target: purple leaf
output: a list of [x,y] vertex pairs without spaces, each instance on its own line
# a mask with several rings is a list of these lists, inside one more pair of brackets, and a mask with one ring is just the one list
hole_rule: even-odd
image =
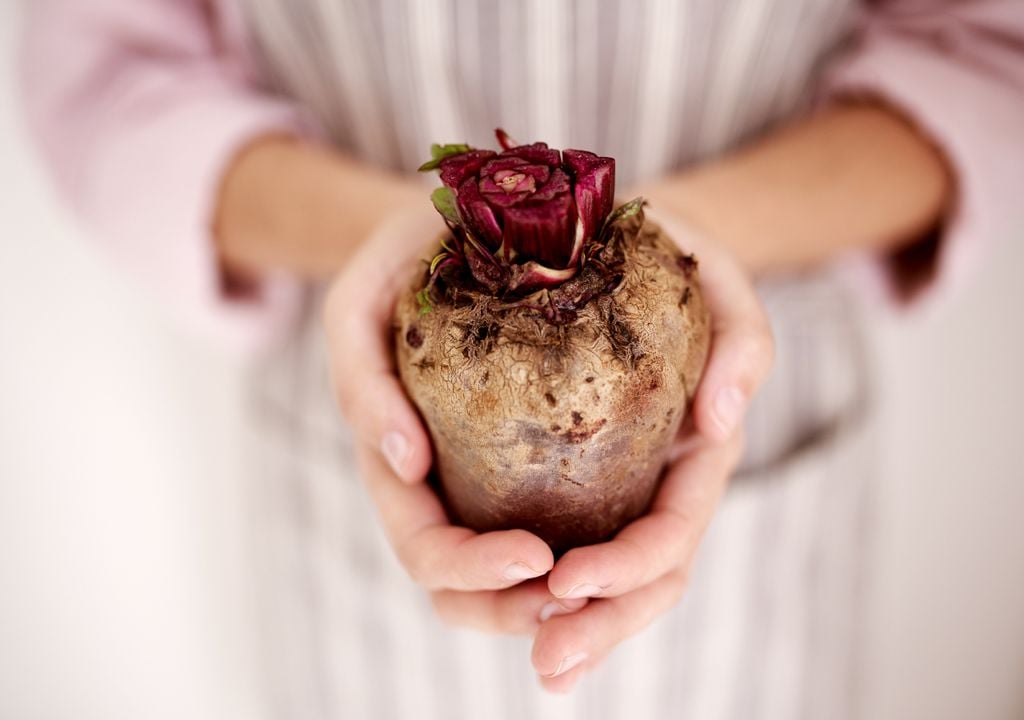
[[507,150],[502,155],[509,154],[524,159],[533,164],[541,164],[551,166],[557,166],[561,164],[561,157],[559,151],[554,149],[550,149],[546,143],[539,142],[533,144],[518,146]]
[[564,193],[551,200],[540,204],[534,203],[516,205],[505,209],[503,221],[504,226],[503,245],[545,265],[561,269],[567,265],[572,253],[576,220],[576,213],[570,194]]
[[502,241],[502,229],[493,209],[480,193],[475,177],[469,177],[459,186],[456,199],[460,214],[467,229],[471,233],[490,249],[497,249]]
[[457,188],[464,182],[466,178],[475,175],[486,162],[496,154],[492,151],[488,150],[472,150],[443,159],[440,163],[440,179],[447,187]]
[[588,242],[593,239],[612,209],[614,203],[615,173],[615,163],[612,158],[602,157],[586,151],[567,149],[562,152],[565,163],[575,177],[575,197],[577,209],[583,224],[584,235],[583,242]]
[[555,198],[560,194],[569,194],[571,187],[571,181],[564,171],[559,168],[555,168],[552,172],[548,182],[541,186],[534,194],[532,200],[538,202],[551,200]]
[[505,155],[499,155],[489,160],[480,168],[479,174],[482,176],[487,175],[492,175],[499,171],[512,169],[523,165],[527,165],[528,161],[520,157]]
[[508,271],[503,267],[495,262],[493,258],[486,257],[478,250],[477,246],[468,242],[465,247],[465,256],[467,265],[473,278],[491,294],[498,294],[502,288],[506,285],[508,277]]
[[433,164],[439,169],[443,186],[433,194],[434,204],[450,223],[456,247],[435,257],[431,274],[434,278],[458,259],[458,272],[468,272],[482,288],[494,295],[507,297],[507,293],[554,292],[558,288],[578,285],[580,273],[606,272],[590,248],[605,248],[597,234],[614,219],[639,211],[640,204],[629,204],[613,214],[615,161],[581,150],[558,151],[541,142],[518,146],[500,127],[494,133],[503,150],[499,153],[460,145],[432,146]]
[[495,135],[499,144],[503,150],[508,150],[519,145],[515,140],[511,138],[505,130],[501,128],[497,128],[495,131]]

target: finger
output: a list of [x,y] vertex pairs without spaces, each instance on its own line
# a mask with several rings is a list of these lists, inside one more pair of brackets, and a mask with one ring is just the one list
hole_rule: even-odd
[[437,496],[426,483],[409,485],[397,482],[377,454],[366,449],[357,451],[368,490],[379,512],[385,532],[400,561],[414,581],[429,589],[484,590],[503,588],[547,572],[554,565],[550,547],[538,537],[524,530],[512,530],[478,534],[467,528],[451,525]]
[[681,571],[675,571],[642,588],[618,597],[594,600],[581,610],[572,614],[554,617],[542,624],[535,637],[531,658],[535,670],[543,679],[557,678],[580,666],[586,669],[593,661],[603,657],[622,641],[646,628],[651,622],[678,602],[685,588],[685,574]]
[[391,345],[391,319],[396,292],[411,276],[421,253],[399,246],[406,237],[423,237],[422,220],[416,228],[406,228],[403,221],[372,237],[331,287],[324,308],[324,324],[330,349],[332,381],[339,407],[361,441],[374,447],[387,461],[396,475],[407,482],[421,481],[431,465],[431,450],[428,437],[416,412],[396,376]]
[[332,382],[340,410],[354,431],[359,441],[375,448],[386,461],[394,474],[406,482],[420,481],[427,475],[431,462],[430,443],[419,417],[409,401],[395,373],[390,346],[390,322],[378,317],[372,307],[362,305],[349,299],[349,293],[343,276],[330,292],[325,307],[325,327],[330,348]]
[[571,692],[587,673],[597,670],[607,659],[609,653],[597,656],[588,656],[585,661],[568,671],[553,677],[538,676],[538,680],[544,690],[552,693],[563,694]]
[[542,579],[528,581],[504,590],[476,592],[464,592],[445,590],[432,592],[432,602],[440,618],[449,625],[470,628],[489,633],[522,635],[535,633],[541,622],[554,616],[577,611],[587,604],[587,599],[560,601],[551,595]]
[[670,467],[655,498],[650,513],[629,524],[610,541],[571,550],[559,560],[549,575],[548,586],[554,596],[562,598],[611,597],[631,592],[678,568],[688,566],[707,527],[741,453],[742,440],[738,433],[724,445],[707,443]]
[[725,441],[740,424],[750,402],[770,370],[773,361],[774,345],[769,322],[749,280],[739,266],[730,259],[718,261],[713,257],[701,264],[702,290],[710,312],[712,339],[710,355],[694,401],[694,421],[699,434],[712,440]]
[[538,679],[543,689],[551,693],[562,694],[567,694],[573,690],[578,683],[585,675],[589,671],[593,669],[590,659],[588,657],[585,661],[554,677],[548,677],[539,675]]
[[[404,482],[418,482],[424,479],[431,465],[431,444],[418,414],[410,402],[395,373],[381,327],[372,327],[365,318],[349,315],[332,322],[327,339],[333,345],[331,376],[339,408],[356,435],[358,441],[374,448],[387,463],[392,473]],[[350,348],[361,348],[357,353]]]
[[700,286],[710,314],[712,337],[711,352],[694,401],[694,422],[697,430],[703,437],[723,443],[740,423],[751,400],[771,368],[774,348],[770,325],[747,273],[725,249],[674,219],[649,211],[649,215],[687,250],[696,253],[700,263]]

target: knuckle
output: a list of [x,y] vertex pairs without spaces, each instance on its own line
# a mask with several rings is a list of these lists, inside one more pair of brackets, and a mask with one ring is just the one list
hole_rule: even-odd
[[347,272],[343,271],[331,284],[321,306],[321,320],[323,327],[329,338],[343,338],[351,332],[349,325],[356,314],[352,309],[355,304],[354,291]]
[[[672,535],[676,539],[681,554],[685,554],[692,544],[694,528],[699,527],[699,518],[694,507],[687,505],[680,507],[666,507],[662,509],[664,513]],[[678,562],[680,558],[676,557],[674,561]]]
[[663,568],[669,564],[674,548],[662,543],[649,543],[642,545],[633,538],[620,538],[617,545],[619,565],[628,573],[634,576],[631,584],[635,587],[646,583]]
[[737,467],[742,459],[746,446],[746,430],[741,424],[734,432],[728,443],[726,462],[730,473]]
[[495,631],[510,634],[522,634],[530,631],[536,626],[536,618],[531,616],[521,600],[513,595],[505,595],[497,594],[490,615]]
[[426,577],[423,571],[420,563],[406,559],[402,559],[402,564],[405,569],[408,576],[414,583],[429,590],[435,589],[426,582]]
[[375,435],[379,426],[377,410],[380,403],[371,402],[372,394],[366,383],[366,378],[361,378],[357,381],[353,375],[344,371],[334,372],[334,392],[339,412],[358,437],[364,441],[377,442]]
[[681,601],[689,587],[690,579],[689,565],[674,571],[669,575],[669,605],[673,606],[677,604]]
[[664,575],[669,577],[686,571],[680,569],[688,566],[698,548],[705,524],[698,515],[696,510],[691,508],[673,508],[666,510],[674,533],[678,538],[677,552],[671,557],[664,567],[668,568]]
[[[643,627],[650,619],[645,620],[642,612],[637,613],[636,602],[626,602],[624,598],[617,598],[605,603],[605,612],[606,618],[603,630],[599,635],[603,635],[610,644],[616,644]],[[650,586],[644,586],[634,591],[640,596],[645,595]]]
[[395,549],[400,562],[413,582],[429,590],[433,591],[441,589],[433,579],[430,569],[431,564],[426,554],[418,549],[421,545],[415,535]]
[[462,589],[469,590],[484,589],[480,587],[482,584],[478,578],[479,573],[475,572],[473,568],[467,565],[465,561],[457,561],[451,566],[450,571],[453,583]]
[[749,375],[750,381],[754,384],[758,383],[767,373],[772,366],[774,354],[774,344],[771,334],[766,325],[757,324],[748,329],[739,340],[738,354]]
[[460,614],[453,610],[449,595],[442,591],[430,592],[431,603],[437,617],[448,627],[458,627]]
[[335,400],[342,415],[352,424],[355,414],[356,402],[353,395],[353,390],[347,383],[343,381],[340,373],[335,373],[335,379],[333,385]]
[[358,427],[359,421],[366,413],[359,412],[364,405],[363,398],[364,391],[342,358],[333,358],[331,365],[331,385],[336,403],[343,417],[354,427]]
[[766,316],[762,316],[761,320],[758,324],[756,332],[756,356],[760,361],[763,370],[766,374],[773,365],[775,354],[775,343],[772,328]]

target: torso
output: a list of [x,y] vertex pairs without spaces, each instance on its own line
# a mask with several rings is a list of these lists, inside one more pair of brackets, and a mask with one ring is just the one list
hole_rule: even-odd
[[[870,453],[862,447],[866,388],[858,319],[842,288],[825,276],[760,286],[777,337],[777,367],[750,410],[744,466],[703,544],[687,600],[636,639],[625,644],[578,693],[562,702],[538,692],[528,661],[528,642],[445,631],[393,559],[355,475],[349,438],[337,422],[316,309],[320,291],[311,291],[307,320],[279,355],[269,358],[254,384],[262,512],[257,541],[262,542],[273,688],[281,717],[575,718],[624,717],[776,718],[837,716],[841,709],[854,713],[859,551],[863,544],[863,490]],[[240,0],[266,86],[303,104],[331,142],[368,162],[410,172],[424,160],[432,141],[491,145],[493,128],[500,125],[521,141],[545,140],[555,147],[580,147],[616,157],[620,187],[686,166],[734,146],[807,107],[820,66],[849,30],[850,0],[324,0]]]
[[808,100],[819,65],[846,34],[852,17],[851,0],[717,0],[713,2],[679,2],[675,0],[438,0],[241,0],[255,51],[271,88],[301,101],[336,144],[368,161],[397,169],[412,170],[424,160],[431,142],[460,142],[491,146],[493,128],[500,125],[521,142],[544,140],[556,147],[578,147],[617,157],[620,186],[669,171],[719,152],[799,111]]

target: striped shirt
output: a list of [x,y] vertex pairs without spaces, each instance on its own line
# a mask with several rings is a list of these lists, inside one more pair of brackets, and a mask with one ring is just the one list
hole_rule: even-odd
[[[316,323],[311,324],[258,376],[261,465],[267,472],[264,533],[274,686],[280,717],[297,718],[702,718],[840,717],[853,710],[859,561],[864,503],[864,377],[856,321],[841,293],[831,282],[816,280],[763,289],[775,322],[781,367],[752,410],[744,478],[737,480],[701,551],[691,590],[683,604],[625,645],[569,698],[546,697],[536,686],[526,640],[488,637],[440,627],[423,592],[411,584],[390,554],[354,472],[350,439],[336,427],[326,377],[326,360]],[[844,0],[592,1],[249,0],[244,8],[263,73],[273,91],[301,101],[333,143],[370,163],[409,171],[421,163],[431,142],[463,141],[489,147],[492,129],[500,124],[521,141],[545,140],[557,147],[580,147],[615,156],[621,184],[666,173],[730,147],[799,111],[808,101],[815,71],[848,27],[850,9]]]
[[244,6],[263,72],[276,90],[303,103],[335,144],[372,163],[410,171],[422,163],[431,143],[463,141],[486,147],[493,145],[493,127],[502,126],[523,143],[541,139],[556,147],[579,147],[615,157],[620,183],[627,185],[711,156],[793,114],[808,100],[816,72],[851,24],[850,0],[731,0],[709,3],[668,0],[575,0],[570,2],[477,0],[302,0],[247,0]]

